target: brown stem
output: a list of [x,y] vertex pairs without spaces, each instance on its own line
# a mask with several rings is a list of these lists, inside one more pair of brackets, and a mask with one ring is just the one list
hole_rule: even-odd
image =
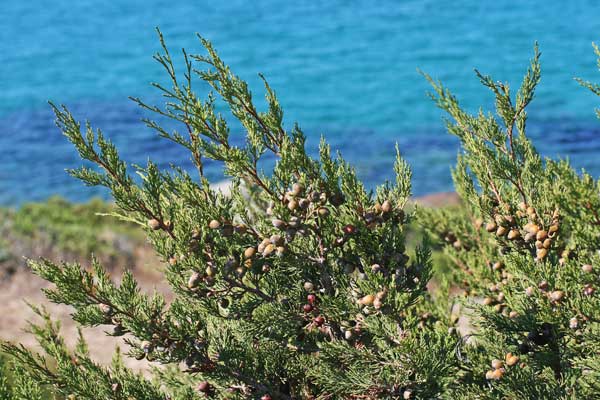
[[228,277],[224,278],[224,280],[232,286],[243,290],[247,292],[252,293],[256,295],[262,299],[268,302],[270,302],[275,301],[273,297],[266,294],[257,288],[252,287],[242,284],[244,283],[238,282]]
[[489,167],[487,173],[490,185],[490,187],[493,193],[494,193],[499,204],[503,204],[504,203],[500,196],[500,195],[495,185],[489,169]]

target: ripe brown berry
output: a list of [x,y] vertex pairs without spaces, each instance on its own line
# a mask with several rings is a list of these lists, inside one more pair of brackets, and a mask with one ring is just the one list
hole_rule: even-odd
[[485,297],[483,301],[483,305],[488,306],[493,304],[494,303],[494,299],[490,297]]
[[209,228],[212,229],[216,229],[220,228],[221,224],[218,220],[214,220],[214,219],[209,222]]
[[210,265],[208,265],[205,270],[205,274],[210,277],[213,277],[216,273],[216,268],[214,266]]
[[258,246],[257,250],[259,251],[257,252],[263,253],[267,245],[270,244],[270,240],[268,238],[264,238]]
[[269,238],[269,242],[275,245],[276,246],[280,246],[284,244],[284,240],[282,236],[280,235],[273,235]]
[[161,228],[161,226],[160,222],[156,219],[152,218],[154,219],[147,220],[149,221],[147,223],[151,230],[157,230]]
[[320,217],[327,217],[330,213],[329,209],[326,207],[323,206],[318,208],[318,211],[317,211]]
[[287,206],[290,211],[292,211],[296,210],[297,207],[298,209],[298,202],[296,200],[292,199],[292,201],[291,199],[287,205]]
[[366,295],[360,299],[358,301],[359,304],[364,305],[368,305],[366,306],[373,304],[374,299],[375,301],[375,296],[374,296],[370,294]]
[[373,302],[373,307],[378,310],[382,308],[383,304],[382,300],[379,298],[375,298]]
[[504,224],[507,222],[504,216],[500,214],[496,214],[494,217],[494,219],[497,225],[499,225],[499,226]]
[[526,234],[524,238],[525,242],[527,242],[528,243],[533,241],[534,239],[535,241],[535,233],[530,232]]
[[265,247],[265,248],[263,252],[263,256],[266,257],[272,254],[276,250],[276,246],[274,244],[270,243]]
[[540,229],[538,225],[530,222],[531,223],[527,223],[524,227],[524,230],[527,232],[535,235]]
[[548,234],[547,231],[542,229],[543,230],[539,230],[536,235],[536,239],[542,241],[547,238]]
[[577,318],[575,317],[574,317],[569,320],[569,327],[572,329],[577,329],[579,325],[579,322]]
[[301,195],[304,189],[301,183],[294,183],[292,186],[291,194],[295,196],[297,196]]
[[386,200],[382,203],[381,208],[384,213],[389,213],[392,209],[392,205],[390,201],[388,200]]
[[110,316],[112,313],[112,307],[109,305],[101,303],[101,304],[98,305],[98,307],[102,313],[108,316]]
[[498,380],[502,378],[504,374],[504,368],[498,368],[500,369],[495,369],[492,374],[492,379],[494,380]]
[[560,301],[564,298],[565,294],[563,291],[559,290],[554,290],[556,291],[551,292],[549,296],[550,300],[553,302],[558,302]]
[[202,278],[201,274],[195,271],[191,274],[191,275],[188,281],[188,285],[187,283],[188,288],[192,289],[197,287],[200,282]]
[[354,234],[356,232],[356,228],[354,225],[348,224],[343,227],[343,232],[348,235]]
[[272,221],[272,225],[276,228],[279,229],[283,229],[287,226],[286,225],[285,221],[278,219],[273,219]]
[[548,252],[548,250],[544,248],[538,248],[536,252],[536,256],[538,260],[541,260],[545,258]]
[[486,231],[491,233],[492,232],[496,231],[497,227],[496,223],[494,222],[488,222],[485,227]]
[[197,391],[204,393],[208,393],[209,392],[211,388],[210,384],[206,381],[202,381],[196,386]]
[[515,229],[511,229],[507,236],[507,238],[510,240],[515,240],[521,237],[519,230]]
[[310,201],[307,199],[303,198],[298,201],[298,204],[301,209],[307,209],[309,206],[310,205]]
[[496,231],[496,235],[500,237],[501,237],[507,234],[508,230],[507,228],[503,226],[499,226]]
[[584,287],[583,291],[584,295],[588,296],[592,296],[595,292],[595,288],[590,284],[585,284]]
[[147,341],[143,341],[140,346],[142,350],[146,353],[147,353],[151,352],[153,347],[151,342]]
[[508,366],[513,366],[517,364],[519,360],[519,357],[511,353],[507,353],[505,359],[507,367]]
[[251,259],[256,253],[256,249],[253,247],[249,247],[245,249],[244,254],[244,258],[247,259]]

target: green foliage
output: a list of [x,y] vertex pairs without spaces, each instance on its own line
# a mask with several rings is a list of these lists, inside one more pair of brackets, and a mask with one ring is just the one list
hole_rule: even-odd
[[[118,354],[110,368],[93,363],[82,338],[74,350],[67,349],[48,313],[36,309],[46,323],[29,327],[44,351],[40,354],[8,342],[1,347],[11,357],[13,384],[0,380],[0,390],[9,398],[36,398],[42,389],[60,398],[154,399],[243,398],[280,399],[313,398],[383,399],[388,398],[533,399],[598,398],[600,298],[594,293],[599,281],[600,184],[587,174],[575,172],[567,162],[541,158],[526,135],[527,109],[541,76],[538,49],[515,97],[508,86],[478,72],[477,76],[495,97],[496,114],[467,114],[450,91],[429,77],[437,105],[449,113],[448,130],[460,139],[462,150],[452,177],[465,206],[435,210],[405,207],[410,194],[410,169],[396,151],[395,180],[368,192],[349,165],[322,140],[318,159],[305,152],[305,137],[298,125],[287,131],[276,95],[265,80],[266,111],[257,110],[247,84],[231,72],[206,39],[200,39],[208,55],[183,55],[185,76],[181,79],[161,36],[163,51],[154,58],[165,68],[169,85],[154,84],[168,101],[163,108],[134,99],[142,108],[179,122],[182,131],[167,131],[152,118],[144,121],[161,136],[187,148],[199,176],[195,177],[177,167],[165,172],[152,163],[132,167],[140,179],[134,179],[126,162],[102,132],[77,122],[67,109],[53,106],[59,127],[84,159],[96,165],[69,171],[87,184],[109,188],[118,207],[111,215],[140,225],[165,266],[165,275],[175,296],[172,301],[140,291],[132,273],[126,272],[116,283],[96,259],[89,270],[76,263],[56,263],[45,259],[29,262],[33,272],[55,285],[45,293],[51,301],[74,307],[73,317],[82,327],[104,325],[128,344],[127,356],[160,365],[151,381],[126,369]],[[230,195],[212,190],[202,170],[205,159],[218,161],[233,182]],[[245,132],[245,139],[232,142],[228,120],[214,110],[225,105]],[[406,234],[416,219],[429,234],[413,249],[414,237]],[[202,99],[191,89],[198,78],[213,89]],[[427,291],[433,272],[450,270],[437,279],[434,294]],[[277,159],[271,172],[261,171],[265,156]],[[438,267],[434,268],[429,236],[436,242]],[[452,296],[460,288],[463,297]]]
[[535,86],[540,80],[539,54],[537,50],[515,99],[511,98],[509,86],[477,73],[483,84],[491,89],[496,99],[496,115],[480,113],[471,115],[461,109],[456,98],[446,89],[428,77],[433,86],[435,102],[450,115],[448,130],[459,138],[463,149],[453,174],[455,185],[466,206],[459,210],[424,210],[421,215],[423,224],[444,246],[444,252],[455,264],[452,280],[468,294],[463,304],[470,309],[475,331],[470,344],[464,346],[466,373],[463,385],[450,392],[453,397],[470,398],[531,398],[542,399],[573,398],[597,398],[597,361],[600,301],[595,293],[598,282],[598,239],[600,235],[600,221],[597,214],[600,207],[600,184],[584,172],[578,173],[566,162],[541,158],[525,134],[526,106],[533,98]]
[[[87,184],[104,186],[111,191],[118,209],[113,216],[144,226],[147,238],[166,265],[165,275],[176,297],[168,305],[161,296],[141,293],[131,273],[125,273],[116,285],[95,259],[89,271],[78,264],[31,261],[32,271],[55,285],[45,293],[51,301],[73,306],[73,318],[82,326],[110,325],[114,336],[127,334],[128,356],[170,366],[156,372],[161,388],[131,375],[121,376],[122,366],[105,369],[92,363],[85,351],[68,352],[48,316],[46,326],[32,328],[47,356],[57,362],[57,372],[48,370],[42,356],[8,343],[3,348],[32,373],[40,384],[61,394],[92,398],[90,382],[94,382],[96,396],[104,398],[217,398],[395,398],[403,395],[435,397],[451,382],[457,364],[452,352],[459,338],[447,333],[445,312],[426,293],[432,269],[427,240],[414,249],[405,249],[405,234],[414,213],[403,210],[410,195],[410,170],[397,151],[396,179],[368,192],[351,167],[322,140],[317,160],[305,151],[305,136],[297,125],[287,132],[276,95],[265,81],[267,111],[258,111],[246,83],[231,72],[206,40],[200,39],[208,55],[184,55],[184,78],[176,77],[174,64],[161,36],[164,52],[155,56],[170,79],[169,86],[154,84],[168,101],[162,108],[133,99],[145,109],[179,122],[184,133],[166,131],[155,120],[144,121],[161,136],[187,148],[197,169],[198,179],[176,167],[169,171],[160,170],[151,160],[145,167],[132,167],[140,179],[135,180],[113,144],[99,131],[76,121],[67,109],[53,106],[59,127],[83,158],[99,168],[84,167],[69,172]],[[205,159],[219,161],[233,183],[229,196],[212,190],[202,172]],[[214,110],[225,104],[247,134],[241,145],[231,144],[229,122]],[[192,82],[199,78],[213,88],[203,101],[192,90]],[[274,169],[267,174],[260,169],[265,155],[276,158]],[[108,390],[117,382],[124,391],[138,385],[140,392],[122,393]],[[73,366],[72,354],[80,361]]]

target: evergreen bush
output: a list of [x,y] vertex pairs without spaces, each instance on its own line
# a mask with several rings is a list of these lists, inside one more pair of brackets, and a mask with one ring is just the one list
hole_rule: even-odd
[[[136,179],[111,142],[87,123],[83,128],[66,108],[54,107],[59,127],[84,159],[96,165],[69,171],[86,184],[108,187],[119,210],[114,217],[139,224],[160,257],[175,299],[167,303],[161,294],[144,295],[129,271],[116,284],[95,259],[92,268],[42,259],[30,262],[32,271],[55,285],[45,292],[51,301],[74,307],[73,317],[82,327],[104,325],[112,336],[124,336],[128,356],[155,364],[151,380],[124,367],[119,353],[110,367],[94,363],[82,338],[74,350],[66,347],[57,326],[43,309],[36,309],[46,322],[29,326],[44,351],[40,354],[10,342],[1,346],[7,355],[0,395],[7,399],[202,399],[255,399],[510,398],[598,398],[599,301],[595,291],[598,282],[600,218],[599,184],[590,175],[576,173],[567,162],[542,159],[525,134],[526,112],[540,78],[538,50],[514,100],[508,86],[478,73],[479,78],[495,95],[497,117],[491,114],[470,115],[460,107],[454,95],[431,78],[436,104],[449,113],[448,130],[460,138],[462,149],[453,177],[465,207],[435,210],[408,207],[411,172],[397,151],[394,182],[387,182],[372,191],[366,189],[351,166],[322,140],[317,159],[305,151],[305,137],[298,125],[286,131],[278,98],[265,80],[267,111],[258,111],[246,83],[231,72],[207,40],[200,38],[207,55],[183,55],[184,73],[180,78],[161,35],[162,52],[154,56],[171,80],[168,86],[155,85],[168,101],[162,108],[134,99],[142,108],[178,122],[183,131],[168,131],[151,118],[144,121],[161,136],[189,149],[198,177],[175,166],[169,171],[160,170],[153,162],[135,167]],[[203,172],[204,161],[220,162],[233,187],[228,195],[212,189]],[[437,241],[452,268],[449,274],[437,277],[435,290],[427,290],[433,272],[430,237]],[[244,140],[231,140],[228,120],[214,110],[224,103],[246,132]],[[429,233],[415,249],[406,244],[407,225],[416,219]],[[203,100],[192,89],[198,78],[213,89]],[[268,157],[277,159],[268,174],[262,170]],[[460,317],[473,325],[469,332],[457,324]],[[465,296],[451,296],[459,286]],[[585,82],[599,94],[599,87]]]

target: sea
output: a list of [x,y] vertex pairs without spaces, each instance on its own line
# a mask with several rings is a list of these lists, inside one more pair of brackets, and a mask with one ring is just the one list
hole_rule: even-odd
[[[551,1],[455,0],[352,1],[200,0],[192,1],[134,0],[88,1],[1,0],[0,5],[0,206],[15,206],[57,195],[79,202],[98,196],[109,199],[109,193],[101,188],[87,187],[64,172],[83,164],[75,150],[56,127],[48,101],[66,105],[80,121],[88,120],[117,145],[123,158],[132,165],[145,165],[149,157],[167,171],[173,164],[193,170],[189,154],[180,146],[161,138],[140,121],[147,115],[127,97],[139,97],[156,106],[165,101],[151,83],[169,84],[165,73],[152,57],[160,48],[155,28],[159,27],[181,72],[181,48],[195,55],[204,53],[197,34],[209,39],[232,70],[248,82],[260,110],[265,108],[264,91],[258,74],[262,72],[278,95],[288,130],[297,122],[307,137],[307,148],[315,156],[321,135],[352,164],[369,189],[392,178],[396,144],[413,169],[413,191],[415,195],[452,190],[451,171],[459,151],[459,142],[445,131],[444,116],[427,95],[430,88],[418,69],[443,82],[469,111],[493,111],[493,95],[476,79],[474,68],[517,89],[537,43],[541,49],[542,80],[529,111],[528,133],[543,156],[568,158],[577,169],[584,169],[596,177],[600,176],[600,123],[593,110],[600,106],[600,98],[578,85],[575,76],[600,83],[600,74],[591,43],[600,41],[600,2],[596,0]],[[219,162],[206,164],[206,175],[215,182],[225,179]],[[224,115],[232,122],[232,139],[240,142],[244,133],[224,108]],[[194,88],[205,99],[209,89],[198,81]],[[168,129],[179,128],[166,122]]]

